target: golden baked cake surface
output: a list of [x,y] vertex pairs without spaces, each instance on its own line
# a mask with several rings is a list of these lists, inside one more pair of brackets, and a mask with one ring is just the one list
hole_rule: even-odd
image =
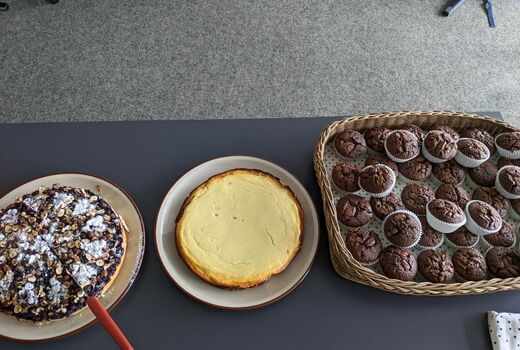
[[177,219],[176,230],[176,239],[178,251],[191,270],[204,280],[216,286],[235,289],[252,287],[264,282],[274,274],[282,272],[300,249],[303,233],[303,213],[300,204],[290,189],[282,184],[276,177],[258,170],[235,169],[214,176],[194,190],[186,200]]
[[[126,239],[126,230],[121,219],[106,201],[89,190],[55,185],[50,188],[43,187],[36,191],[19,198],[5,209],[0,210],[0,311],[20,318],[38,322],[63,318],[85,307],[87,295],[97,296],[107,289],[116,277],[124,258]],[[84,291],[72,280],[71,273],[83,285]]]

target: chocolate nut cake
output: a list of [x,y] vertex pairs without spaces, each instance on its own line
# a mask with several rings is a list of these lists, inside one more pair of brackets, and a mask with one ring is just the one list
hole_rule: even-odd
[[468,128],[464,129],[460,132],[460,136],[464,138],[471,138],[479,141],[486,145],[489,150],[490,154],[492,155],[496,152],[496,148],[494,138],[490,133],[485,130],[477,128]]
[[384,197],[371,197],[369,201],[373,212],[375,216],[381,220],[385,219],[387,215],[397,210],[405,209],[400,197],[396,193],[392,192],[390,194]]
[[507,214],[510,205],[508,200],[503,196],[495,189],[491,187],[486,187],[483,186],[476,188],[472,195],[472,200],[479,200],[488,203],[498,211],[501,217],[505,217]]
[[419,271],[424,278],[430,282],[437,283],[447,283],[452,280],[454,273],[454,268],[452,262],[444,252],[430,249],[427,249],[419,254],[417,261]]
[[417,270],[417,261],[410,249],[402,248],[395,246],[388,246],[383,251],[379,260],[380,265],[385,275],[390,278],[398,279],[404,281],[411,281],[415,277]]
[[452,263],[453,263],[455,272],[463,279],[469,281],[477,281],[486,279],[487,275],[487,266],[486,261],[484,257],[479,251],[473,248],[460,248],[455,251],[452,257]]
[[384,127],[375,127],[366,129],[363,135],[365,139],[366,144],[369,149],[375,152],[383,153],[385,152],[384,145],[387,137],[390,132],[390,130]]
[[435,198],[433,192],[424,184],[410,184],[405,187],[401,193],[401,198],[405,207],[409,210],[419,215],[426,215],[426,206],[429,201]]
[[465,189],[458,185],[448,184],[443,184],[437,188],[435,194],[435,198],[444,199],[456,203],[457,203],[463,210],[470,199],[470,196]]
[[464,179],[465,175],[463,167],[453,160],[450,161],[439,163],[433,165],[433,174],[438,181],[443,183],[450,184],[460,184]]
[[436,124],[430,129],[433,130],[438,130],[443,132],[447,134],[453,138],[453,139],[458,140],[460,136],[459,135],[457,131],[451,127],[447,125]]
[[[87,296],[96,296],[107,290],[117,275],[124,257],[127,231],[123,221],[104,199],[87,189],[55,186],[48,188],[42,187],[36,191],[19,198],[12,204],[0,211],[0,310],[7,314],[20,318],[37,322],[63,318],[85,307]],[[71,273],[84,288],[82,289],[72,280]]]
[[520,132],[507,132],[498,136],[496,140],[496,145],[503,149],[507,150],[512,152],[520,150]]
[[487,252],[485,257],[487,266],[491,276],[501,278],[507,278],[516,277],[520,276],[520,258],[510,249],[503,247],[493,247]]
[[479,186],[483,186],[490,187],[494,186],[498,170],[496,165],[490,161],[487,161],[476,167],[468,169],[468,174],[472,181]]
[[337,187],[342,190],[348,192],[355,192],[360,189],[358,184],[359,174],[361,170],[355,163],[349,162],[342,162],[335,165],[332,171],[332,178]]
[[365,166],[375,165],[378,164],[382,164],[386,165],[392,169],[397,176],[398,172],[398,168],[397,163],[393,161],[385,155],[374,153],[376,154],[369,155],[366,160],[365,162]]
[[428,133],[425,138],[423,145],[425,150],[432,156],[436,158],[444,161],[452,159],[455,157],[457,150],[457,143],[453,137],[446,133],[438,130],[433,130]]
[[417,138],[414,134],[408,131],[401,130],[397,130],[390,133],[387,138],[386,143],[386,150],[388,155],[392,156],[398,160],[408,160],[418,155],[420,151],[420,147],[419,142]]
[[337,134],[334,140],[334,146],[337,152],[341,155],[348,158],[356,158],[360,156],[366,152],[367,147],[363,135],[358,132],[354,130],[347,130],[338,134]]
[[419,155],[414,158],[408,161],[401,163],[399,163],[398,167],[400,174],[409,180],[416,181],[424,181],[430,176],[432,169],[432,164],[421,155]]

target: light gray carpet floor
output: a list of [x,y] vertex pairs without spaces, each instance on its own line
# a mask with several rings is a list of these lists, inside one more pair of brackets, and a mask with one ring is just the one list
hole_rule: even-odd
[[520,0],[494,0],[497,29],[489,28],[480,0],[467,0],[454,17],[446,18],[439,15],[447,0],[335,0],[298,1],[276,0],[151,0],[63,0],[57,5],[42,5],[36,0],[10,0],[11,10],[0,14],[0,122],[34,121],[120,120],[323,116],[410,109],[443,109],[467,111],[499,110],[511,121],[520,125]]

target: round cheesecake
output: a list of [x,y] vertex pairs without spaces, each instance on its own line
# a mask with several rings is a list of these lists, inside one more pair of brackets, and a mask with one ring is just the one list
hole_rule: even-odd
[[300,204],[292,191],[275,177],[259,170],[235,169],[214,176],[196,188],[185,201],[177,218],[176,227],[176,242],[179,253],[190,269],[202,279],[216,286],[233,289],[242,289],[256,286],[266,281],[273,275],[283,271],[299,251],[303,236],[303,212]]
[[38,322],[59,319],[70,315],[86,307],[87,296],[98,296],[108,289],[118,274],[124,258],[126,243],[126,228],[124,222],[104,199],[87,189],[55,186],[49,188],[43,187],[32,193],[24,195],[6,208],[0,211],[0,311],[19,318]]

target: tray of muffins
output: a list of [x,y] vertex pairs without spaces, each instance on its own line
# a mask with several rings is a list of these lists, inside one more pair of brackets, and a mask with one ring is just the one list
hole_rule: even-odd
[[333,123],[322,132],[315,147],[314,166],[322,194],[332,260],[335,269],[342,277],[385,290],[403,294],[426,295],[458,295],[486,293],[520,288],[520,259],[519,255],[520,211],[520,132],[510,125],[485,116],[451,112],[397,112],[351,117]]

